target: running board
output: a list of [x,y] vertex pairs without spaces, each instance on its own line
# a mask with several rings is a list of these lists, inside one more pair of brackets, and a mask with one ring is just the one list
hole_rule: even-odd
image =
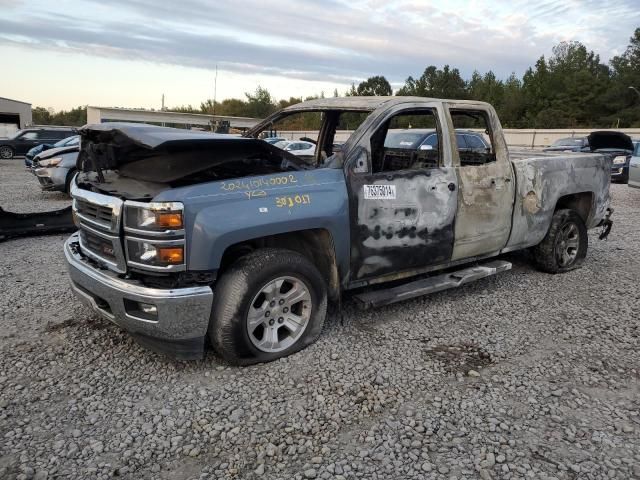
[[461,270],[442,274],[422,279],[384,290],[370,291],[353,296],[365,308],[370,308],[382,306],[401,301],[461,286],[467,283],[505,271],[509,270],[513,267],[509,261],[495,260],[484,264],[466,268]]

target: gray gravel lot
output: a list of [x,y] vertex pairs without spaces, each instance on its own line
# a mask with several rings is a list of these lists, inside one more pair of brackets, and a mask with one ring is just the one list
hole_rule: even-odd
[[[0,478],[245,479],[363,478],[368,479],[554,478],[561,479],[640,478],[640,318],[640,191],[614,184],[615,227],[609,241],[599,242],[594,231],[584,268],[556,277],[533,270],[525,254],[509,255],[514,270],[459,289],[363,313],[346,300],[343,319],[332,314],[319,341],[299,354],[270,364],[237,369],[224,365],[211,353],[202,362],[174,362],[144,350],[119,329],[78,304],[70,292],[63,263],[62,235],[0,242],[0,308]],[[17,211],[65,205],[68,200],[61,194],[41,194],[33,178],[21,170],[20,161],[0,161],[0,206]]]

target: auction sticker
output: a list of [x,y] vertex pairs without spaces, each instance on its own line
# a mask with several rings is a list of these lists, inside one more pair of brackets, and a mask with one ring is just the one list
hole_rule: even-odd
[[396,185],[364,185],[364,198],[367,199],[381,200],[384,199],[396,199]]

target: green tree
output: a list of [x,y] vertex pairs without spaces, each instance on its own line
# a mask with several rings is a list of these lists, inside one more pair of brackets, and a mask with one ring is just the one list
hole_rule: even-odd
[[257,118],[265,118],[276,110],[276,107],[271,95],[268,90],[258,86],[253,94],[249,93],[245,93],[247,100],[247,116]]
[[47,125],[51,124],[51,114],[46,108],[42,107],[36,107],[32,109],[32,120],[35,125]]
[[373,76],[362,82],[358,85],[357,90],[357,95],[364,96],[389,96],[393,94],[392,89],[390,84],[384,76]]
[[640,127],[640,97],[629,86],[640,90],[640,28],[636,28],[624,53],[611,59],[610,64],[612,72],[611,85],[603,100],[609,107],[608,115],[604,119],[608,126],[616,126],[619,122],[620,127]]
[[400,95],[408,95],[439,98],[462,99],[467,98],[467,86],[465,81],[461,76],[459,70],[446,65],[441,69],[432,65],[427,67],[419,78],[408,77],[404,86],[395,94]]

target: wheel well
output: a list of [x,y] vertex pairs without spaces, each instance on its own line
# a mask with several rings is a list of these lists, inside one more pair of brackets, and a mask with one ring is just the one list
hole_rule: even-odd
[[593,204],[593,192],[580,192],[582,193],[570,194],[559,198],[556,204],[556,210],[563,209],[571,209],[576,211],[586,225],[590,217]]
[[64,192],[68,194],[70,193],[70,185],[73,178],[73,177],[77,171],[76,167],[75,166],[71,168],[70,169],[66,176],[65,181]]
[[293,250],[303,255],[315,265],[325,279],[328,291],[328,295],[331,300],[338,300],[340,293],[340,284],[333,240],[331,235],[326,229],[310,229],[256,238],[235,244],[228,247],[223,254],[219,271],[220,275],[239,258],[254,250],[267,247]]

